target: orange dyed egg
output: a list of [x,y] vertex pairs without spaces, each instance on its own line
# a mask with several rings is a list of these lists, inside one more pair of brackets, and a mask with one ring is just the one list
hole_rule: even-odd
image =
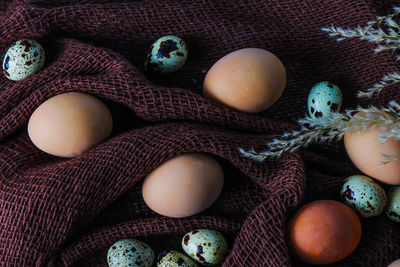
[[361,236],[361,223],[355,212],[351,208],[340,202],[332,200],[320,200],[309,203],[296,212],[289,224],[289,234],[290,246],[294,255],[305,262],[312,264],[327,264],[339,261],[350,255],[355,250],[359,243]]
[[211,206],[218,197],[222,190],[224,180],[222,168],[215,159],[206,155],[197,153],[190,153],[175,157],[165,162],[151,172],[145,179],[142,188],[142,193],[145,203],[154,211],[162,215],[170,217],[187,217],[198,213]]
[[208,72],[204,80],[203,91],[204,95],[226,105],[238,110],[250,113],[255,113],[263,111],[275,103],[282,94],[286,84],[286,72],[284,67],[279,58],[267,50],[256,48],[245,48],[233,52],[225,56],[216,62]]
[[[348,156],[356,167],[365,174],[382,182],[393,185],[400,185],[400,160],[395,160],[383,165],[382,163],[387,160],[381,154],[390,155],[400,155],[400,141],[392,138],[388,139],[385,143],[381,144],[379,139],[378,141],[376,137],[385,132],[384,130],[378,128],[374,129],[369,129],[354,133],[346,132],[344,135],[344,143]],[[364,116],[360,112],[355,115]]]

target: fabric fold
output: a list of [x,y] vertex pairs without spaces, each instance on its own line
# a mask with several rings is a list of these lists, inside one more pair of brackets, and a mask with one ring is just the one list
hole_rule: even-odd
[[[319,29],[332,24],[346,28],[364,24],[373,19],[377,2],[336,0],[316,1],[286,0],[199,1],[195,0],[176,1],[156,0],[143,1],[75,0],[58,1],[38,0],[16,0],[0,2],[0,51],[5,52],[8,46],[18,39],[31,38],[38,40],[45,47],[47,59],[45,67],[38,73],[20,82],[13,82],[0,76],[0,266],[106,266],[107,248],[120,238],[132,237],[146,241],[157,253],[167,248],[180,249],[180,239],[185,232],[195,228],[210,228],[220,230],[228,240],[230,250],[222,266],[302,266],[295,259],[291,258],[285,238],[287,221],[298,206],[305,202],[326,198],[339,199],[338,188],[345,175],[355,172],[340,143],[312,147],[303,155],[298,152],[262,162],[253,161],[240,155],[237,148],[264,150],[266,142],[296,128],[295,121],[305,115],[308,90],[317,82],[328,80],[340,86],[344,96],[344,109],[360,105],[384,105],[392,99],[398,100],[400,92],[392,87],[370,99],[356,99],[356,92],[369,87],[386,74],[397,70],[398,66],[389,53],[374,54],[371,45],[355,39],[338,43]],[[101,99],[110,109],[115,123],[111,137],[86,153],[71,159],[53,157],[37,149],[29,139],[26,128],[31,113],[48,98],[69,91],[89,93]],[[202,83],[207,70],[225,54],[244,47],[257,47],[269,50],[281,59],[287,71],[287,86],[281,98],[269,109],[258,114],[248,114],[230,109],[202,96]],[[225,184],[221,196],[208,210],[189,218],[175,219],[157,215],[146,206],[141,196],[141,181],[149,173],[167,159],[186,152],[206,153],[218,160],[224,170]],[[383,215],[363,222],[364,234],[360,246],[349,258],[333,266],[383,266],[400,257],[400,231],[398,226]],[[146,74],[143,63],[149,47],[158,37],[172,33],[183,38],[189,44],[189,58],[183,69],[169,76],[157,77]]]

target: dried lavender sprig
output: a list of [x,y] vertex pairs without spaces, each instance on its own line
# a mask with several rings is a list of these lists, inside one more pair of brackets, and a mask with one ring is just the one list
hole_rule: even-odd
[[[377,137],[383,142],[392,137],[396,139],[400,139],[400,106],[396,101],[391,101],[387,108],[379,108],[372,106],[368,108],[363,108],[359,107],[353,110],[347,110],[343,113],[335,112],[330,113],[330,116],[313,119],[307,116],[297,121],[300,126],[300,130],[284,133],[280,139],[274,139],[266,144],[267,150],[260,152],[256,152],[253,148],[247,151],[242,148],[238,148],[239,152],[244,156],[253,160],[262,161],[268,158],[274,158],[279,157],[286,152],[293,152],[301,148],[304,148],[313,143],[319,143],[328,142],[341,139],[345,132],[351,132],[360,131],[366,129],[373,129],[379,127],[383,129],[389,129],[389,132]],[[364,116],[352,115],[358,112],[363,112]],[[396,127],[395,131],[392,127]]]
[[373,87],[372,87],[368,89],[364,92],[363,91],[359,91],[357,96],[360,97],[366,97],[370,98],[374,93],[378,93],[382,91],[385,88],[391,85],[393,85],[399,83],[400,83],[400,74],[397,72],[396,72],[384,76],[380,82],[374,84]]

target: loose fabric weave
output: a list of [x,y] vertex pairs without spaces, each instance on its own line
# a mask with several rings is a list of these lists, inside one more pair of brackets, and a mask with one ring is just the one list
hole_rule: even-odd
[[[295,120],[305,115],[308,90],[317,82],[328,80],[340,86],[344,96],[344,109],[367,104],[385,105],[392,99],[400,101],[398,88],[389,88],[371,99],[357,100],[356,91],[370,87],[384,75],[399,70],[390,53],[373,54],[373,44],[357,40],[348,40],[338,43],[319,29],[331,25],[353,27],[373,19],[377,12],[389,9],[380,2],[337,0],[312,1],[294,0],[213,1],[201,0],[95,1],[5,0],[0,3],[0,47],[3,53],[11,43],[22,38],[37,39],[45,48],[48,60],[43,70],[23,81],[15,82],[0,77],[0,266],[106,266],[106,253],[111,244],[122,238],[137,238],[147,243],[158,253],[167,248],[179,249],[182,236],[188,231],[197,228],[209,228],[219,230],[229,241],[229,252],[222,266],[303,266],[289,255],[286,239],[286,226],[289,218],[300,205],[318,199],[339,199],[340,182],[346,177],[359,172],[348,159],[341,142],[314,146],[302,153],[287,154],[278,160],[270,160],[260,163],[241,157],[236,148],[263,150],[268,140],[296,127]],[[40,151],[29,141],[26,124],[32,112],[48,98],[69,91],[86,92],[103,100],[111,110],[114,121],[113,133],[109,139],[83,155],[71,159],[57,158]],[[287,70],[287,86],[280,100],[266,111],[255,115],[238,112],[207,99],[201,95],[202,83],[207,70],[220,58],[230,52],[245,47],[259,47],[271,51],[282,60]],[[215,157],[224,168],[225,182],[222,194],[212,207],[200,214],[182,219],[167,218],[154,213],[144,204],[141,194],[141,180],[164,161],[185,152],[203,152]],[[360,245],[350,257],[332,266],[385,266],[400,256],[400,225],[390,221],[384,214],[375,218],[362,219],[363,235]],[[189,58],[183,69],[175,74],[163,77],[150,77],[145,74],[143,63],[148,49],[157,38],[168,34],[179,35],[189,44]]]

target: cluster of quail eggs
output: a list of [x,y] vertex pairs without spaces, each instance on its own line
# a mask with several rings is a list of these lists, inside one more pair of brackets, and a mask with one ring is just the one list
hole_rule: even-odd
[[[157,258],[157,267],[196,267],[198,263],[207,266],[212,266],[221,262],[224,258],[228,249],[226,240],[218,231],[207,229],[198,229],[188,232],[182,239],[182,249],[187,255],[178,251],[173,250],[165,251],[159,254]],[[115,242],[109,249],[107,255],[108,267],[120,267],[124,266],[141,267],[148,267],[152,266],[155,258],[155,253],[148,245],[138,240],[132,239],[125,239]]]
[[[2,67],[4,75],[9,79],[15,81],[23,80],[36,73],[43,68],[45,61],[45,53],[41,44],[34,40],[26,39],[21,39],[11,45],[3,56],[3,60]],[[154,42],[149,51],[145,63],[145,67],[148,72],[163,75],[175,72],[182,68],[186,61],[188,54],[188,45],[179,37],[171,35],[167,35],[160,38]]]
[[[386,209],[386,213],[391,220],[398,222],[400,222],[400,186],[392,187],[387,194],[380,184],[373,179],[364,175],[354,175],[345,179],[341,190],[341,195],[343,202],[354,209],[359,214],[365,218],[379,215]],[[342,104],[342,94],[338,86],[327,81],[316,83],[312,88],[308,96],[307,106],[309,115],[312,119],[317,119],[321,117],[325,117],[330,116],[331,113],[340,111]]]
[[395,186],[391,188],[387,194],[379,183],[369,177],[362,175],[354,175],[345,179],[341,190],[341,196],[344,203],[351,207],[363,217],[366,218],[379,215],[386,209],[386,213],[389,218],[396,222],[400,222],[400,186]]

